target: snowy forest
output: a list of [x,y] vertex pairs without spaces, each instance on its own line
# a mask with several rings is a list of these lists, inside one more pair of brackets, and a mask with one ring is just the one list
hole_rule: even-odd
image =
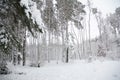
[[0,0],[0,80],[120,80],[120,0]]

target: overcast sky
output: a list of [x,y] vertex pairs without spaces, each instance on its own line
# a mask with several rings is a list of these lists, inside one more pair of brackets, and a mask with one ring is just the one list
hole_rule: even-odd
[[[103,14],[105,17],[106,14],[113,13],[116,8],[119,7],[120,7],[120,0],[90,0],[93,6],[94,7],[98,8]],[[87,5],[87,0],[78,0],[80,1],[84,4]]]
[[[102,12],[102,16],[105,18],[107,14],[114,13],[114,12],[117,7],[120,7],[120,0],[90,0],[92,4],[92,7],[96,8]],[[91,38],[94,38],[99,35],[99,33],[96,20],[94,16],[92,14],[91,16]],[[81,2],[85,5],[87,5],[87,0],[78,0]],[[85,10],[87,11],[87,6]],[[87,17],[88,17],[88,16],[87,15]]]

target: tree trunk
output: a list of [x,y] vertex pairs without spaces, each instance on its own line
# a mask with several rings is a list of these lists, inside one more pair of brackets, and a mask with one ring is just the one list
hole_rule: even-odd
[[90,41],[91,37],[91,32],[89,31],[91,31],[90,27],[92,26],[90,25],[91,19],[91,5],[90,0],[88,0],[89,13],[88,23],[89,33],[89,55],[92,55],[91,50],[91,39]]
[[23,47],[23,66],[25,66],[26,62],[26,53],[25,48],[26,44],[26,40],[24,40]]
[[37,42],[38,42],[37,47],[38,60],[38,67],[40,67],[40,55],[39,48],[40,50],[39,46],[40,48],[39,43],[40,45],[39,40],[41,39],[41,35],[39,34]]
[[51,37],[51,34],[49,30],[48,36],[49,34],[49,38],[48,49],[47,58],[49,64],[50,61],[50,52],[51,40],[50,41]]
[[64,62],[68,63],[69,61],[69,55],[68,57],[69,53],[69,50],[68,45],[69,41],[68,37],[69,39],[68,30],[68,23],[66,23],[66,61]]
[[64,34],[62,29],[62,60],[64,63],[64,56],[65,58],[64,52],[64,48],[65,44],[64,39]]
[[70,62],[69,61],[69,47],[67,47],[66,58],[66,63]]
[[25,27],[25,32],[23,44],[23,66],[25,66],[26,62],[26,29]]

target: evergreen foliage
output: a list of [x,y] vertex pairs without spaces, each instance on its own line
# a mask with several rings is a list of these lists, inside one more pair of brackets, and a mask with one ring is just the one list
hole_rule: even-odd
[[[37,31],[42,32],[42,31],[37,24],[38,23],[33,23],[32,19],[27,17],[25,11],[26,7],[25,6],[21,6],[20,4],[20,0],[0,0],[0,29],[1,27],[0,32],[0,37],[1,35],[0,42],[0,47],[1,51],[3,51],[5,53],[9,53],[9,52],[13,46],[19,49],[21,47],[23,47],[23,41],[25,37],[26,34],[25,31],[28,30],[32,33],[33,37],[34,35],[34,31]],[[20,34],[24,36],[20,36],[17,34]],[[19,24],[21,25],[18,25]]]

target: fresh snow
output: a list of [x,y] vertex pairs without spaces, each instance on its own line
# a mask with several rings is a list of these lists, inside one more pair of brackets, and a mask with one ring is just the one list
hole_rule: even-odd
[[32,19],[34,23],[36,21],[40,28],[42,28],[44,26],[41,27],[41,25],[43,25],[41,17],[41,14],[39,9],[37,9],[37,5],[36,2],[35,2],[31,0],[21,0],[21,6],[25,5],[24,6],[28,9],[25,10],[27,17],[30,17],[29,15],[29,11],[31,13],[31,17]]
[[47,63],[43,64],[45,65],[39,68],[35,67],[24,66],[26,67],[20,66],[14,66],[10,64],[8,64],[8,66],[12,72],[11,74],[5,75],[0,75],[0,80],[120,80],[120,61],[101,61],[95,60],[97,61],[89,62],[89,63],[86,61],[76,61],[68,63],[60,63],[56,64],[56,62]]

